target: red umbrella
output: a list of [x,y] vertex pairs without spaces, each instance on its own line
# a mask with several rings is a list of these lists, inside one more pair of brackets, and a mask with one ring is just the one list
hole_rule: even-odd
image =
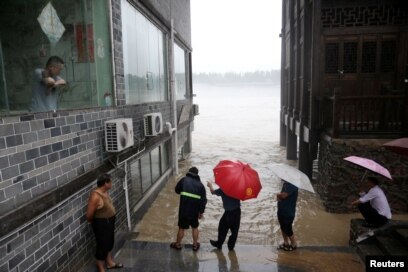
[[404,155],[408,155],[408,138],[402,138],[394,140],[393,140],[383,144],[384,147],[396,153]]
[[215,183],[221,188],[224,193],[231,197],[242,200],[248,200],[246,199],[256,198],[262,188],[258,174],[255,170],[251,168],[249,164],[238,161],[223,160],[219,162],[213,170],[215,179]]

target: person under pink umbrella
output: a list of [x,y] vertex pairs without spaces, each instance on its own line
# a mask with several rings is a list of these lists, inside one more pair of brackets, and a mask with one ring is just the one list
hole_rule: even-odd
[[390,220],[392,216],[389,204],[387,199],[382,189],[378,185],[378,180],[374,177],[366,177],[366,185],[368,189],[368,193],[362,192],[360,194],[360,198],[350,203],[353,206],[357,205],[359,210],[363,216],[366,222],[363,225],[364,227],[373,228],[381,227],[385,224]]

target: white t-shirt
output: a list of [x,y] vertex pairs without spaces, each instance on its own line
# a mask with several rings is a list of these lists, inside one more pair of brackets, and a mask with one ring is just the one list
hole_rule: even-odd
[[369,190],[367,194],[364,195],[359,199],[361,203],[365,203],[369,201],[370,201],[370,205],[381,215],[387,217],[385,218],[391,219],[392,216],[390,208],[386,197],[384,193],[380,187],[376,185]]

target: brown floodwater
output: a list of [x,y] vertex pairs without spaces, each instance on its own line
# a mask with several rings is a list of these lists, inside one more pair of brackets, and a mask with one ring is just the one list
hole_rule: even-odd
[[[297,162],[286,160],[285,149],[279,146],[279,86],[229,86],[219,87],[200,85],[194,87],[197,94],[195,102],[200,105],[200,115],[196,116],[193,137],[193,150],[189,158],[180,162],[180,174],[169,181],[135,229],[139,233],[136,240],[163,242],[170,243],[176,239],[179,196],[173,191],[177,182],[185,173],[188,168],[193,165],[199,168],[199,174],[204,185],[213,178],[212,168],[221,160],[228,159],[238,159],[248,163],[258,171],[263,187],[257,198],[241,202],[242,216],[237,244],[248,245],[271,245],[275,248],[282,241],[277,217],[276,193],[280,191],[282,185],[280,180],[274,176],[270,168],[272,163],[286,163],[295,167]],[[297,210],[294,226],[294,232],[300,246],[348,246],[350,219],[361,216],[357,214],[334,214],[326,212],[318,195],[300,190],[297,205]],[[363,271],[363,266],[358,257],[349,253],[310,251],[306,249],[285,254],[275,251],[265,253],[264,259],[301,268],[307,268],[306,271]],[[223,211],[221,199],[210,194],[207,189],[208,202],[203,219],[200,222],[200,241],[206,243],[217,236],[218,223]],[[240,262],[252,257],[250,254],[237,252]],[[187,231],[182,243],[192,243],[191,232]]]
[[[238,243],[260,245],[275,245],[281,242],[281,236],[276,214],[277,206],[275,195],[280,191],[281,181],[273,175],[267,166],[262,167],[263,162],[259,162],[252,165],[260,175],[263,187],[258,198],[241,202],[242,216],[239,234]],[[348,246],[350,219],[359,215],[356,214],[334,214],[325,212],[324,208],[317,194],[300,191],[297,206],[297,212],[294,224],[294,231],[300,245],[317,246]],[[166,185],[136,228],[138,234],[138,240],[153,241],[165,241],[169,242],[175,239],[178,212],[179,196],[173,191],[176,183],[183,174],[176,178],[171,179]],[[207,189],[208,201],[204,217],[200,222],[200,238],[203,242],[216,237],[219,220],[223,212],[221,198],[211,195]],[[200,168],[197,159],[191,158],[180,163],[180,172],[184,173],[192,164],[192,160]],[[212,179],[211,173],[207,174],[202,164],[200,173],[203,184]],[[276,145],[274,152],[279,158],[284,149]],[[210,171],[216,164],[208,165]],[[278,160],[276,157],[275,162],[283,162],[286,160]],[[184,238],[189,242],[190,235]],[[194,152],[191,157],[195,156]]]

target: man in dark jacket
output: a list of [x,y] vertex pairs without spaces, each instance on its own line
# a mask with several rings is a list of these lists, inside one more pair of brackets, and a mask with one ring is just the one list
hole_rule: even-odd
[[211,182],[208,182],[207,185],[210,189],[210,192],[215,195],[222,197],[223,206],[225,211],[221,218],[219,222],[218,231],[218,240],[210,240],[210,244],[216,248],[221,249],[229,230],[231,230],[231,234],[229,237],[227,244],[229,250],[233,250],[235,246],[237,240],[240,224],[241,217],[240,200],[231,197],[226,195],[220,188],[214,189]]
[[175,192],[180,195],[178,226],[177,241],[170,244],[170,247],[176,249],[181,249],[181,242],[184,236],[184,230],[189,228],[191,226],[192,230],[193,244],[193,250],[197,251],[201,245],[198,241],[199,233],[198,229],[199,223],[198,219],[201,219],[204,212],[207,201],[205,188],[201,181],[196,167],[191,167],[185,177],[182,178],[177,184],[175,188]]
[[292,227],[296,212],[296,206],[298,195],[298,187],[282,179],[283,184],[281,192],[276,195],[278,203],[277,215],[281,230],[282,235],[284,242],[278,246],[278,248],[287,251],[291,251],[296,249],[297,245],[295,237],[293,231],[293,227]]

